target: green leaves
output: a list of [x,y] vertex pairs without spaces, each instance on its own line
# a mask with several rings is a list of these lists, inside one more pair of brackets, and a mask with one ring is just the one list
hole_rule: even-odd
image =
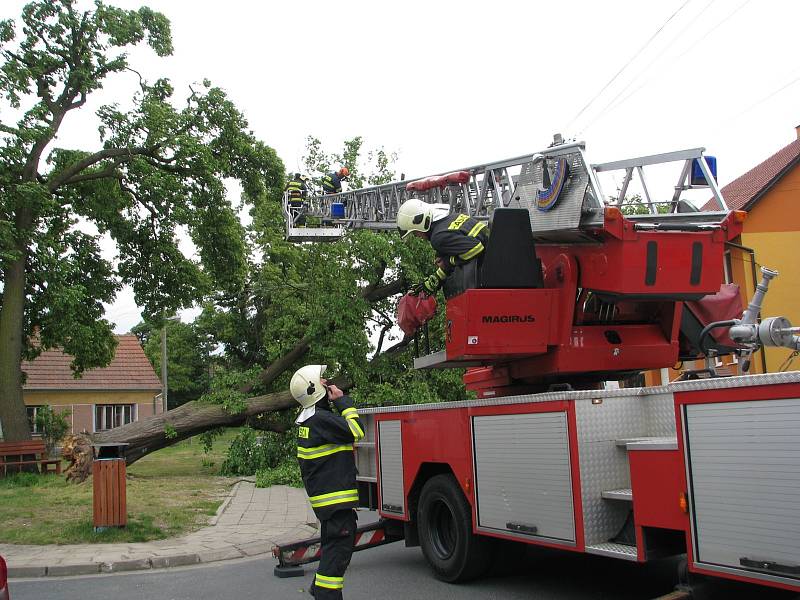
[[[37,329],[39,344],[22,349],[17,345],[0,347],[0,366],[57,345],[73,356],[75,372],[108,363],[113,355],[115,342],[110,325],[103,317],[103,303],[111,303],[123,284],[130,285],[146,316],[153,318],[202,301],[213,289],[225,294],[242,293],[249,271],[246,232],[237,216],[241,205],[226,198],[225,181],[237,179],[245,192],[242,200],[263,202],[280,198],[284,168],[276,153],[253,135],[244,116],[222,90],[207,81],[179,98],[168,79],[143,77],[128,110],[109,104],[97,110],[97,122],[102,148],[49,148],[62,126],[112,74],[128,68],[128,48],[145,43],[161,57],[173,52],[169,19],[146,7],[128,11],[96,1],[92,10],[78,11],[76,0],[34,0],[23,9],[20,28],[10,21],[0,21],[0,104],[21,108],[17,123],[0,122],[0,273],[24,271],[24,281],[14,287],[1,280],[3,323],[25,323],[21,334],[0,330],[3,339],[25,340]],[[198,378],[193,357],[185,374],[176,368],[174,377]],[[241,398],[231,394],[219,400],[234,410],[241,404]],[[200,394],[186,382],[186,394]],[[114,260],[106,259],[110,247]]]

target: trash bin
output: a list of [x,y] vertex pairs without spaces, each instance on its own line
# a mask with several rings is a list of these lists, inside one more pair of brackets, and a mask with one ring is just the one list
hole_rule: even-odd
[[95,531],[101,531],[110,527],[124,527],[127,523],[126,488],[126,471],[125,450],[129,443],[101,443],[92,445],[94,459],[92,467],[93,479],[93,525]]

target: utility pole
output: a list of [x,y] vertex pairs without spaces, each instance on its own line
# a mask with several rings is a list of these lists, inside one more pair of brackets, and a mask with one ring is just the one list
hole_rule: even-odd
[[161,363],[162,385],[162,393],[163,413],[167,412],[168,408],[168,396],[167,367],[167,337],[166,326],[167,320],[165,319],[162,326],[161,335]]

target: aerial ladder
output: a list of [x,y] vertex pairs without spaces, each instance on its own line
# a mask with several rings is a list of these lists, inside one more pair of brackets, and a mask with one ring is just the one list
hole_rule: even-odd
[[[415,369],[468,368],[464,383],[479,394],[517,393],[560,382],[595,382],[621,378],[638,371],[673,365],[698,350],[697,330],[690,334],[689,317],[683,313],[684,304],[720,292],[725,245],[740,233],[745,213],[728,211],[715,177],[715,160],[698,148],[598,164],[589,162],[582,142],[565,143],[558,135],[550,146],[528,155],[426,177],[310,198],[307,216],[316,216],[319,226],[296,227],[286,201],[287,239],[299,242],[337,239],[350,229],[392,230],[399,206],[409,198],[450,205],[451,210],[490,221],[492,233],[479,273],[465,274],[459,266],[443,287],[447,303],[445,349],[415,359]],[[682,168],[669,197],[655,196],[644,174],[647,168],[676,162]],[[699,188],[710,190],[718,205],[718,211],[699,212],[683,197],[686,191]],[[629,187],[634,178],[639,179],[644,214],[623,214]],[[599,178],[605,172],[620,172],[623,181],[614,196],[604,195]]]
[[[287,240],[297,242],[338,240],[349,229],[394,230],[397,211],[402,203],[413,197],[429,202],[449,204],[452,210],[480,219],[489,220],[496,208],[520,207],[530,209],[534,239],[558,239],[580,225],[585,229],[602,220],[600,213],[611,197],[602,193],[598,173],[622,171],[622,184],[614,195],[614,204],[620,206],[624,203],[630,182],[639,178],[648,214],[636,218],[644,223],[656,217],[674,222],[719,219],[728,209],[716,182],[714,157],[706,158],[704,147],[593,165],[587,160],[584,142],[566,143],[557,135],[552,146],[534,153],[425,177],[399,181],[332,194],[310,196],[301,212],[291,212],[288,193],[283,198]],[[672,197],[664,202],[654,199],[645,176],[645,167],[682,162],[682,169]],[[708,187],[719,205],[719,212],[684,214],[691,207],[682,197],[683,191]],[[311,224],[304,226],[296,225],[301,215]],[[664,217],[664,206],[672,217]],[[581,219],[576,219],[575,211],[581,212]]]

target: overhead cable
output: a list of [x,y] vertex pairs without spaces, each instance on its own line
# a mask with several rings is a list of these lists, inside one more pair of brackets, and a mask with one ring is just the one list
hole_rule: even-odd
[[654,40],[669,23],[674,17],[678,15],[691,0],[685,0],[681,6],[667,18],[667,19],[651,36],[640,49],[637,50],[631,57],[594,96],[571,120],[564,129],[566,132],[571,126],[605,91],[625,70]]

